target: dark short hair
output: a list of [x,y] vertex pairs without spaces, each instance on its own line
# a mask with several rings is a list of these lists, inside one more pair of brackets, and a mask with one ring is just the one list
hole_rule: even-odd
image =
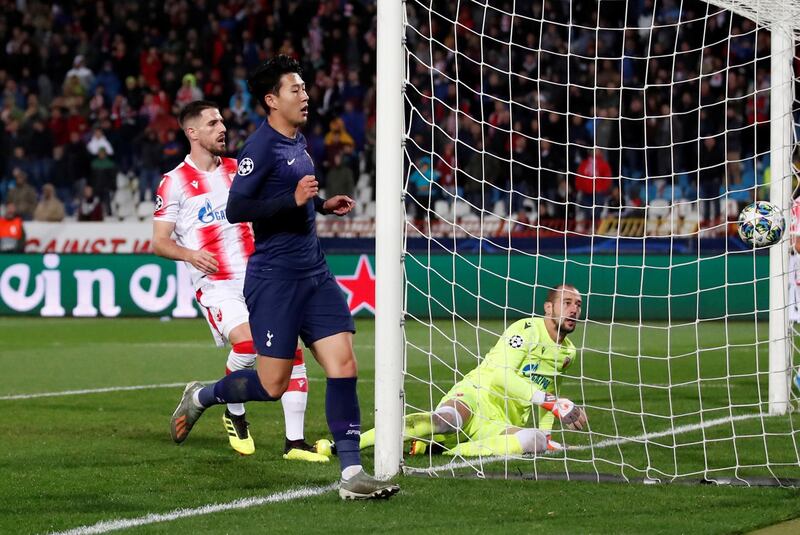
[[251,94],[258,101],[268,114],[270,111],[263,98],[268,94],[277,95],[280,89],[282,75],[295,73],[302,76],[302,69],[298,61],[286,55],[279,55],[264,62],[251,73],[248,79],[248,87]]
[[549,290],[544,301],[545,303],[549,302],[555,304],[557,297],[561,291],[568,289],[569,290],[573,290],[579,293],[577,289],[574,285],[568,284],[561,284]]
[[189,103],[184,107],[181,110],[178,117],[178,122],[181,128],[184,128],[186,121],[199,117],[205,109],[220,109],[214,102],[203,100],[198,100]]

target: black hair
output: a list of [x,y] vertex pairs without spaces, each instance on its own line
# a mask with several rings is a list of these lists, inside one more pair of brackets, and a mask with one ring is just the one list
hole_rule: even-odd
[[219,109],[218,105],[213,102],[204,100],[198,100],[189,103],[184,107],[181,110],[178,117],[178,122],[181,128],[184,128],[185,122],[200,116],[205,109]]
[[302,76],[302,69],[298,61],[286,55],[278,55],[264,62],[251,73],[248,79],[248,87],[251,94],[260,104],[269,115],[270,110],[265,101],[264,97],[268,94],[278,95],[280,88],[282,75],[295,73]]

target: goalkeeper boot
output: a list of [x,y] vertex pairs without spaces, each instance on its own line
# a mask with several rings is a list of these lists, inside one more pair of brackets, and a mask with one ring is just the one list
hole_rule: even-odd
[[198,407],[194,402],[193,397],[195,392],[203,388],[204,385],[198,382],[190,382],[185,388],[182,397],[171,418],[171,434],[173,441],[179,444],[185,440],[196,422],[200,417],[206,408]]
[[245,418],[245,414],[239,415],[233,415],[226,409],[222,417],[223,424],[228,435],[230,446],[237,452],[242,455],[250,455],[254,453],[255,449],[254,442],[249,432],[249,424]]
[[796,388],[800,391],[800,372],[798,372],[795,376],[793,381]]
[[308,444],[303,439],[297,440],[289,440],[288,437],[285,441],[285,445],[283,458],[287,460],[295,460],[320,463],[326,463],[330,460],[328,456],[318,453],[315,447]]
[[350,499],[354,500],[371,499],[386,499],[397,493],[400,489],[398,485],[388,482],[379,481],[362,470],[349,479],[340,481],[340,485],[339,494],[341,498],[346,500]]

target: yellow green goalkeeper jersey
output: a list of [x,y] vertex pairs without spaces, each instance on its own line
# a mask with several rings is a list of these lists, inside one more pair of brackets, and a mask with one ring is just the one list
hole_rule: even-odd
[[[454,386],[444,399],[460,399],[469,405],[478,403],[479,407],[471,407],[475,415],[485,414],[484,423],[473,417],[474,425],[483,426],[502,415],[506,418],[504,424],[519,427],[526,426],[530,418],[532,405],[531,398],[535,391],[554,393],[556,378],[568,368],[575,359],[577,349],[567,337],[560,345],[552,340],[547,332],[543,318],[519,320],[508,327],[481,363]],[[550,430],[554,419],[549,412],[544,411],[540,413],[539,429]]]

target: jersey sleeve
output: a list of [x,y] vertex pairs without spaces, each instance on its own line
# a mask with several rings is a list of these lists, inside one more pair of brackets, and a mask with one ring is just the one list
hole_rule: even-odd
[[538,343],[538,337],[536,329],[532,328],[530,320],[523,320],[511,325],[503,334],[492,352],[494,371],[492,377],[492,383],[496,390],[505,392],[506,396],[524,404],[530,404],[533,393],[541,388],[529,378],[521,375],[520,368],[524,360]]
[[261,192],[261,188],[268,178],[271,165],[271,158],[266,150],[257,155],[250,144],[246,144],[242,149],[237,159],[238,163],[236,174],[233,180],[230,191],[242,196],[252,198],[257,198]]
[[263,155],[256,156],[247,144],[242,150],[238,159],[238,168],[230,189],[226,211],[226,215],[230,223],[251,222],[269,218],[286,210],[293,210],[296,206],[294,192],[290,192],[276,196],[263,195],[263,188],[269,177],[272,164],[271,158],[267,155],[267,151],[263,151]]
[[171,175],[164,175],[157,189],[155,199],[155,205],[153,219],[157,221],[177,222],[181,198],[179,188],[177,188],[176,180]]

